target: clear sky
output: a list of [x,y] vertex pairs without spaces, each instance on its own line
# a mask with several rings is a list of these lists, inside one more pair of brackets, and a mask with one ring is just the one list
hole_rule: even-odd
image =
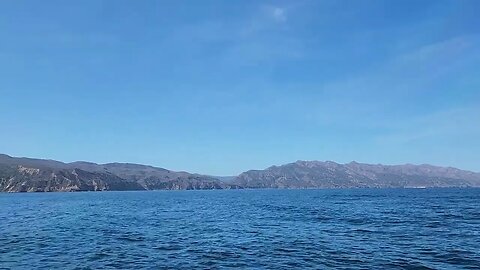
[[196,1],[108,1],[92,0],[70,1],[2,0],[0,4],[0,152],[11,155],[55,159],[63,161],[124,162],[143,163],[172,169],[217,175],[234,175],[248,169],[258,169],[299,160],[331,160],[344,163],[354,160],[369,163],[400,164],[404,163],[446,165],[480,172],[480,1],[442,0],[388,1]]

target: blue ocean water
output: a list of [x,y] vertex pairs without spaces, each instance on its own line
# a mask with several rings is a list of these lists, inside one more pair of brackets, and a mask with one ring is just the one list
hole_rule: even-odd
[[9,194],[0,194],[0,269],[219,269],[228,268],[271,269],[366,269],[480,269],[480,189],[338,189],[334,190],[249,190],[109,192]]

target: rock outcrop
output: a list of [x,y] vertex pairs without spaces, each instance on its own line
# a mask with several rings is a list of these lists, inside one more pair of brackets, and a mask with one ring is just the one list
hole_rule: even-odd
[[317,161],[300,161],[280,166],[273,166],[263,170],[253,170],[245,172],[234,178],[230,177],[222,178],[184,172],[171,171],[166,169],[138,164],[122,163],[99,164],[87,162],[66,163],[50,160],[11,157],[6,155],[0,155],[0,191],[7,192],[40,192],[73,191],[141,190],[175,190],[208,189],[267,188],[410,188],[437,187],[480,187],[480,174],[449,167],[440,167],[428,165],[382,165],[364,164],[353,162],[346,164],[340,164],[329,161],[325,162]]
[[177,172],[151,166],[123,163],[98,164],[85,162],[64,163],[51,160],[16,158],[5,155],[0,155],[0,191],[9,192],[43,192],[66,191],[95,191],[118,190],[126,190],[189,189],[221,189],[238,188],[238,186],[225,183],[212,177],[184,172]]
[[329,161],[325,162],[315,161],[297,161],[297,162],[279,166],[273,166],[263,170],[253,170],[242,173],[232,182],[245,188],[344,188],[361,187],[376,188],[439,187],[473,187],[480,186],[480,174],[449,167],[439,167],[428,165],[394,165],[396,166],[364,164],[353,162],[346,164],[340,164]]

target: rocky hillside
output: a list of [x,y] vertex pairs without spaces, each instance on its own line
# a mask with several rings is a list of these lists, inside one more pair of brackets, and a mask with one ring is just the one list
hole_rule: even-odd
[[465,187],[480,186],[480,174],[448,167],[439,167],[428,165],[398,165],[394,166],[363,164],[354,162],[346,164],[340,164],[329,161],[325,162],[315,161],[297,161],[297,162],[279,166],[273,166],[264,170],[253,170],[242,173],[232,182],[246,188],[339,188],[360,187],[383,188],[408,187]]
[[166,169],[143,165],[126,163],[117,163],[99,164],[87,162],[64,163],[60,161],[12,157],[0,154],[0,191],[9,192],[32,192],[77,191],[128,190],[164,190],[209,189],[262,188],[343,188],[358,187],[381,188],[412,187],[480,187],[480,174],[448,167],[439,167],[428,165],[400,165],[392,166],[354,163],[340,164],[329,161],[325,162],[315,161],[300,161],[280,166],[273,166],[264,170],[253,170],[245,172],[234,178],[230,177],[215,177],[189,173],[172,171]]
[[0,191],[13,192],[38,192],[61,191],[89,191],[112,190],[146,190],[169,189],[221,189],[238,188],[238,186],[225,183],[212,177],[184,172],[177,172],[155,167],[135,164],[121,163],[99,164],[84,162],[65,163],[49,160],[22,158],[16,158],[5,155],[0,155]]

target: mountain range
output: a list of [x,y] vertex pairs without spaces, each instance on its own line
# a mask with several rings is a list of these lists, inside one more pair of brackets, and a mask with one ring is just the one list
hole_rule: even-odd
[[429,165],[396,165],[364,164],[355,162],[340,164],[330,161],[300,161],[279,166],[273,166],[263,170],[253,170],[247,171],[235,177],[218,177],[185,172],[171,171],[166,169],[145,165],[126,163],[115,163],[99,164],[88,162],[78,162],[66,163],[52,160],[25,158],[18,158],[0,154],[0,191],[7,192],[43,192],[66,191],[96,191],[119,190],[175,190],[208,189],[273,188],[411,188],[438,187],[480,187],[480,173],[471,172],[449,167],[441,167]]

